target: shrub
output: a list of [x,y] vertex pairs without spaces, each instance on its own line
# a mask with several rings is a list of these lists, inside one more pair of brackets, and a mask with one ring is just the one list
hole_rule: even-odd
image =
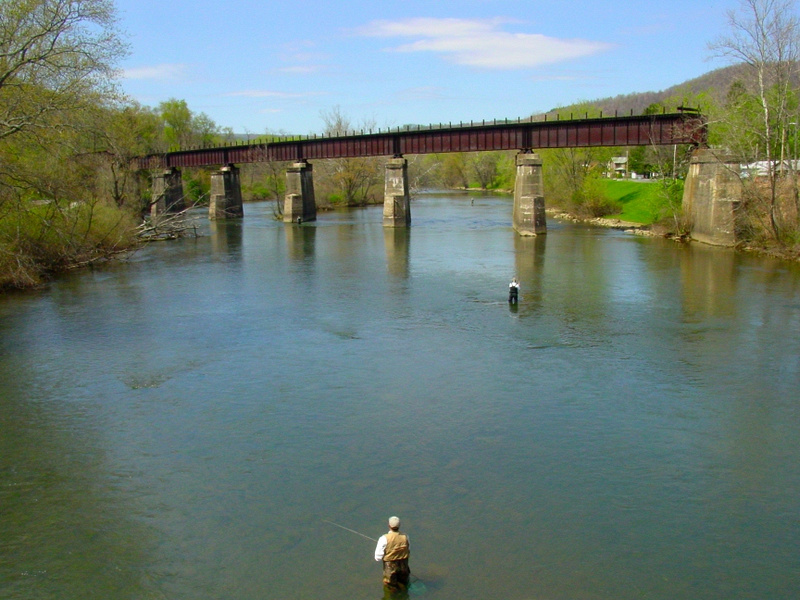
[[96,201],[90,202],[64,204],[53,201],[35,203],[27,202],[11,207],[5,205],[6,211],[0,218],[0,287],[27,287],[41,283],[47,275],[59,270],[104,259],[136,245],[136,231],[137,221],[133,214],[110,203]]
[[598,176],[592,175],[586,177],[581,188],[574,193],[573,200],[574,209],[580,216],[597,217],[602,217],[621,212],[623,207],[621,203],[608,197],[605,191],[603,183]]

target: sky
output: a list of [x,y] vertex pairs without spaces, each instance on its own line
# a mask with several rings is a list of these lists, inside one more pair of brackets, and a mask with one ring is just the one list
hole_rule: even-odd
[[218,125],[246,135],[323,133],[327,117],[339,112],[355,128],[376,128],[523,117],[582,101],[667,88],[727,64],[711,55],[707,45],[728,31],[726,12],[739,6],[738,0],[516,0],[409,0],[399,1],[365,0],[116,0],[119,25],[131,53],[120,65],[122,90],[139,103],[153,107],[170,98],[185,100],[193,113],[205,113]]

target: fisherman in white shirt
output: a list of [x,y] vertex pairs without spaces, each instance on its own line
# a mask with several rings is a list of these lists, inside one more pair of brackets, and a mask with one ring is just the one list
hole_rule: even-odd
[[410,546],[408,536],[400,532],[400,519],[393,515],[388,522],[390,530],[378,539],[374,557],[376,561],[383,561],[383,582],[385,586],[394,589],[406,589],[409,583],[410,571],[408,564]]
[[520,284],[516,277],[514,277],[509,285],[509,304],[516,304],[518,301],[518,295]]

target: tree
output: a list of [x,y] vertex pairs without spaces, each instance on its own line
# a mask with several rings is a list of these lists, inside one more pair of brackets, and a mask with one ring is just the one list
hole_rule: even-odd
[[97,178],[105,180],[106,189],[117,206],[133,205],[137,213],[146,207],[146,194],[140,185],[140,177],[134,158],[158,152],[162,143],[159,117],[154,110],[132,103],[119,106],[97,107],[96,112],[96,123],[100,124],[102,129],[96,133],[95,149],[101,151],[98,156],[103,160],[97,167]]
[[[747,66],[751,81],[743,82],[755,99],[759,117],[746,123],[746,131],[741,132],[731,141],[748,141],[747,146],[739,146],[734,150],[745,154],[742,158],[750,161],[763,160],[765,165],[767,184],[767,198],[770,226],[776,240],[782,244],[783,235],[779,204],[779,178],[784,173],[785,143],[790,123],[797,120],[797,110],[793,88],[800,57],[800,25],[794,0],[741,0],[739,9],[728,12],[729,33],[709,46],[718,55]],[[747,96],[740,90],[735,90],[729,106],[735,110],[747,105]],[[725,118],[730,122],[736,119],[729,113]]]
[[493,187],[499,173],[498,171],[500,162],[502,157],[502,153],[494,151],[495,152],[481,152],[475,153],[470,156],[471,169],[479,188],[484,189],[489,189]]
[[70,120],[62,118],[66,113],[81,107],[98,95],[110,95],[114,92],[113,71],[115,62],[126,51],[116,32],[113,5],[109,0],[4,0],[0,5],[0,140],[23,132],[55,127],[65,128],[70,126]]
[[441,174],[442,182],[446,187],[453,188],[462,188],[467,189],[469,186],[469,167],[466,153],[445,153],[441,160]]
[[205,113],[202,112],[193,116],[191,126],[193,134],[193,143],[203,146],[212,145],[216,142],[220,132],[219,128],[213,120]]
[[185,100],[172,98],[159,104],[158,111],[162,121],[164,138],[167,144],[167,151],[173,151],[189,148],[193,146],[211,145],[219,141],[220,129],[212,119],[205,113],[193,114]]
[[108,0],[0,0],[0,212],[0,287],[32,285],[53,269],[102,259],[132,243],[136,217],[109,201],[98,183],[96,162],[104,158],[105,143],[106,107],[115,106],[116,88],[113,77],[115,62],[126,50],[116,34],[113,4]]
[[408,166],[409,186],[412,194],[421,189],[439,187],[441,183],[439,176],[440,166],[440,162],[437,155],[431,154],[422,154],[418,155],[412,155],[408,160]]
[[185,100],[180,100],[172,98],[159,104],[158,109],[160,115],[163,122],[163,131],[168,151],[176,151],[190,146],[194,136],[192,124],[193,116]]
[[[220,137],[220,129],[212,119],[205,113],[196,114],[191,111],[186,100],[172,98],[159,104],[158,111],[163,126],[163,136],[167,151],[173,151],[217,143]],[[210,190],[210,171],[205,168],[183,170],[183,179],[185,184],[186,200],[196,204],[206,199]]]
[[[334,189],[326,196],[330,199],[338,200],[347,205],[364,204],[375,201],[377,197],[375,190],[381,185],[381,170],[379,161],[371,157],[332,159],[325,162],[320,171],[326,181],[320,181],[319,189],[324,190],[327,182],[328,187]],[[342,112],[340,107],[336,106],[327,112],[323,111],[321,115],[325,124],[325,134],[329,136],[341,136],[346,135],[354,129],[349,120]],[[359,128],[366,130],[374,128],[374,123],[363,123]]]
[[608,163],[617,150],[613,148],[565,148],[542,151],[542,157],[545,165],[544,178],[547,198],[553,200],[555,204],[569,209],[580,215],[598,217],[618,211],[619,207],[605,197],[600,184],[600,179],[607,168]]
[[[607,204],[599,191],[601,187],[597,181],[607,169],[608,164],[612,157],[618,155],[619,148],[597,147],[569,148],[546,150],[540,152],[544,162],[544,182],[547,198],[555,204],[564,208],[569,208],[577,213],[598,216],[612,212],[616,207]],[[601,117],[601,110],[591,103],[582,103],[569,108],[570,119],[575,114],[591,118]]]

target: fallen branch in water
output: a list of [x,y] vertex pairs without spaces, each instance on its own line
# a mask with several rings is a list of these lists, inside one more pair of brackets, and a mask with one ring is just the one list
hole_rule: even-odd
[[175,239],[189,235],[198,236],[196,219],[192,218],[187,215],[189,208],[176,213],[166,213],[155,216],[147,217],[144,221],[137,229],[136,235],[137,239],[147,242]]
[[136,248],[120,248],[122,249],[107,250],[101,251],[90,257],[82,260],[77,260],[64,267],[66,271],[94,266],[99,263],[107,262],[113,260],[120,260],[120,257],[124,257],[123,261],[136,252]]

